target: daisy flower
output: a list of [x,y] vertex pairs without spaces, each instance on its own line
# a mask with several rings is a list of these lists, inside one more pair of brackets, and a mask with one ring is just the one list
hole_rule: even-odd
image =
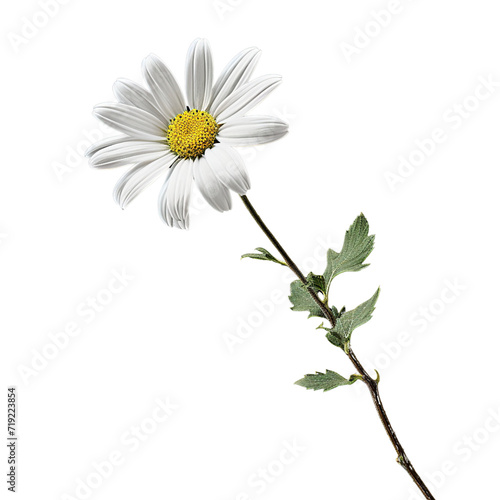
[[118,102],[98,105],[94,108],[94,114],[107,125],[117,130],[121,134],[98,142],[86,152],[92,167],[106,168],[133,165],[119,180],[114,190],[114,199],[123,209],[150,184],[164,174],[166,178],[160,192],[158,201],[160,217],[170,226],[187,229],[189,225],[189,207],[193,182],[211,207],[221,212],[231,209],[231,191],[243,196],[250,187],[249,175],[243,160],[234,147],[263,144],[277,140],[288,132],[288,124],[273,116],[245,115],[281,83],[281,76],[267,75],[250,80],[260,54],[257,48],[249,48],[240,52],[230,61],[214,84],[212,54],[207,40],[197,38],[189,47],[186,63],[186,97],[182,92],[175,78],[165,64],[156,55],[149,55],[143,62],[142,68],[148,89],[126,79],[119,79],[114,85],[113,90]]

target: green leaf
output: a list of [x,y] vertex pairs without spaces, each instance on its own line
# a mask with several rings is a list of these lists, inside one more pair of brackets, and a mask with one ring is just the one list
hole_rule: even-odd
[[360,379],[360,375],[352,375],[350,379],[346,379],[334,371],[326,370],[326,373],[317,372],[316,374],[310,374],[299,380],[295,384],[315,391],[322,390],[325,392],[329,391],[337,387],[347,385],[351,385],[359,379]]
[[323,294],[327,293],[326,292],[326,286],[324,277],[325,276],[313,274],[311,271],[307,277],[307,281],[309,285],[316,293],[320,292]]
[[362,213],[354,222],[346,233],[342,249],[340,253],[334,251],[329,249],[327,253],[327,266],[323,275],[325,282],[326,292],[328,292],[332,280],[337,276],[345,272],[356,272],[370,265],[363,263],[372,251],[374,246],[374,235],[368,235],[369,230],[369,226],[368,222]]
[[261,253],[250,253],[242,255],[241,259],[246,258],[252,258],[252,259],[268,261],[274,262],[281,265],[285,266],[287,265],[283,262],[275,258],[270,252],[263,248],[259,247],[254,250],[256,250]]
[[367,322],[371,319],[380,291],[380,287],[371,298],[354,309],[344,313],[337,319],[334,329],[333,327],[327,335],[328,340],[339,347],[344,347],[349,343],[353,331]]
[[335,332],[331,329],[329,329],[327,334],[326,336],[327,340],[335,346],[344,349],[344,347],[345,341],[341,335]]
[[325,318],[323,311],[313,298],[303,283],[299,280],[296,280],[291,283],[289,299],[293,305],[291,309],[294,311],[309,311],[309,318],[315,316]]

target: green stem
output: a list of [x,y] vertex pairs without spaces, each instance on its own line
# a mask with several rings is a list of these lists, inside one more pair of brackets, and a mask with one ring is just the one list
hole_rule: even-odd
[[[379,394],[378,381],[371,377],[355,355],[350,346],[346,353],[353,364],[356,368],[370,392],[374,404],[380,419],[393,446],[397,453],[397,461],[410,476],[418,487],[427,500],[435,500],[435,499],[409,460],[389,420]],[[243,195],[241,198],[245,206],[258,225],[282,257],[287,266],[292,270],[307,289],[311,296],[321,309],[333,328],[335,325],[335,318],[330,308],[322,301],[314,290],[309,286],[306,278],[276,238],[263,221],[250,202],[247,196]]]

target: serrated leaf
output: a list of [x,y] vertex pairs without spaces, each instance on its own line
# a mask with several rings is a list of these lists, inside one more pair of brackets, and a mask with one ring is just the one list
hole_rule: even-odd
[[345,342],[342,336],[331,329],[328,329],[328,332],[326,336],[327,340],[335,346],[344,349],[344,344]]
[[274,262],[281,265],[285,266],[287,265],[283,262],[274,257],[270,252],[265,249],[261,247],[257,247],[259,248],[254,249],[261,253],[249,253],[242,255],[241,259],[246,258],[252,258],[252,259],[268,261]]
[[309,311],[309,318],[315,316],[325,318],[324,313],[320,307],[312,297],[308,290],[300,280],[296,280],[291,283],[290,290],[290,294],[289,298],[293,306],[290,308],[294,311]]
[[372,297],[354,309],[344,313],[338,318],[334,328],[327,335],[328,340],[333,343],[330,337],[342,340],[344,346],[349,342],[353,331],[370,320],[375,309],[375,305],[379,296],[380,288],[379,288]]
[[306,278],[309,285],[316,293],[320,292],[323,294],[327,293],[326,292],[326,288],[324,276],[320,275],[317,275],[312,272],[308,274],[307,278]]
[[346,379],[334,371],[326,370],[326,373],[317,372],[316,374],[310,374],[299,380],[295,384],[311,390],[322,390],[325,392],[329,391],[337,387],[347,385],[351,385],[361,377],[354,375],[349,378],[351,379]]
[[355,220],[346,233],[342,249],[340,254],[330,249],[327,252],[327,266],[323,275],[325,280],[326,291],[328,292],[332,280],[337,276],[345,272],[356,272],[370,265],[363,263],[372,251],[374,246],[374,235],[369,235],[369,225],[363,213],[355,219]]

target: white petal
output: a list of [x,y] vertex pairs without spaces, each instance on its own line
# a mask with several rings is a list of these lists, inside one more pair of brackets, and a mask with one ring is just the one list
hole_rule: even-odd
[[248,82],[260,57],[261,51],[254,47],[242,51],[234,57],[224,69],[214,86],[212,92],[212,101],[207,109],[210,113],[212,109],[216,109],[222,101],[238,88]]
[[169,119],[173,118],[184,111],[185,107],[185,101],[178,84],[175,78],[165,64],[155,55],[151,53],[143,62],[143,70],[144,76],[150,88],[156,102],[163,115]]
[[209,44],[207,40],[198,38],[194,41],[189,48],[186,63],[186,84],[188,105],[192,108],[203,110],[207,108],[210,103],[213,79],[213,65],[211,52]]
[[151,161],[156,159],[165,154],[168,150],[167,145],[160,142],[138,141],[130,141],[109,146],[95,153],[91,158],[89,162],[91,166],[98,168],[111,168],[126,165],[140,161]]
[[240,195],[245,194],[250,188],[250,179],[245,164],[243,160],[236,150],[228,146],[222,144],[218,144],[206,151],[204,156],[208,162],[218,179],[228,188]]
[[265,75],[249,82],[242,86],[223,100],[219,106],[212,113],[218,122],[222,122],[234,116],[241,116],[260,102],[273,90],[281,83],[281,77],[276,75]]
[[187,229],[189,225],[189,205],[192,188],[193,174],[193,160],[181,160],[173,167],[173,172],[166,180],[160,192],[158,203],[159,203],[159,212],[161,217],[169,226],[183,229]]
[[110,146],[134,140],[134,139],[126,135],[117,135],[119,136],[114,136],[106,138],[96,142],[85,151],[85,156],[90,157],[99,151]]
[[149,140],[154,141],[165,140],[166,132],[164,124],[155,116],[145,111],[130,105],[120,103],[101,104],[94,108],[94,114],[102,121],[115,129],[139,140]]
[[215,209],[221,212],[223,212],[231,209],[231,196],[229,191],[225,185],[221,182],[215,174],[207,159],[203,157],[195,158],[193,173],[196,185],[207,202]]
[[129,203],[164,172],[175,162],[176,157],[172,153],[168,153],[152,162],[145,161],[138,164],[123,175],[116,184],[113,194],[114,200],[119,204],[122,209],[126,207]]
[[113,90],[115,95],[120,102],[134,106],[144,110],[154,115],[161,121],[167,124],[170,118],[165,117],[157,106],[152,94],[141,86],[130,80],[124,79],[119,79],[114,83]]
[[240,117],[234,117],[227,120],[218,133],[218,138],[221,143],[237,146],[257,145],[272,142],[284,136],[288,131],[288,125],[287,123],[272,116],[255,115]]

